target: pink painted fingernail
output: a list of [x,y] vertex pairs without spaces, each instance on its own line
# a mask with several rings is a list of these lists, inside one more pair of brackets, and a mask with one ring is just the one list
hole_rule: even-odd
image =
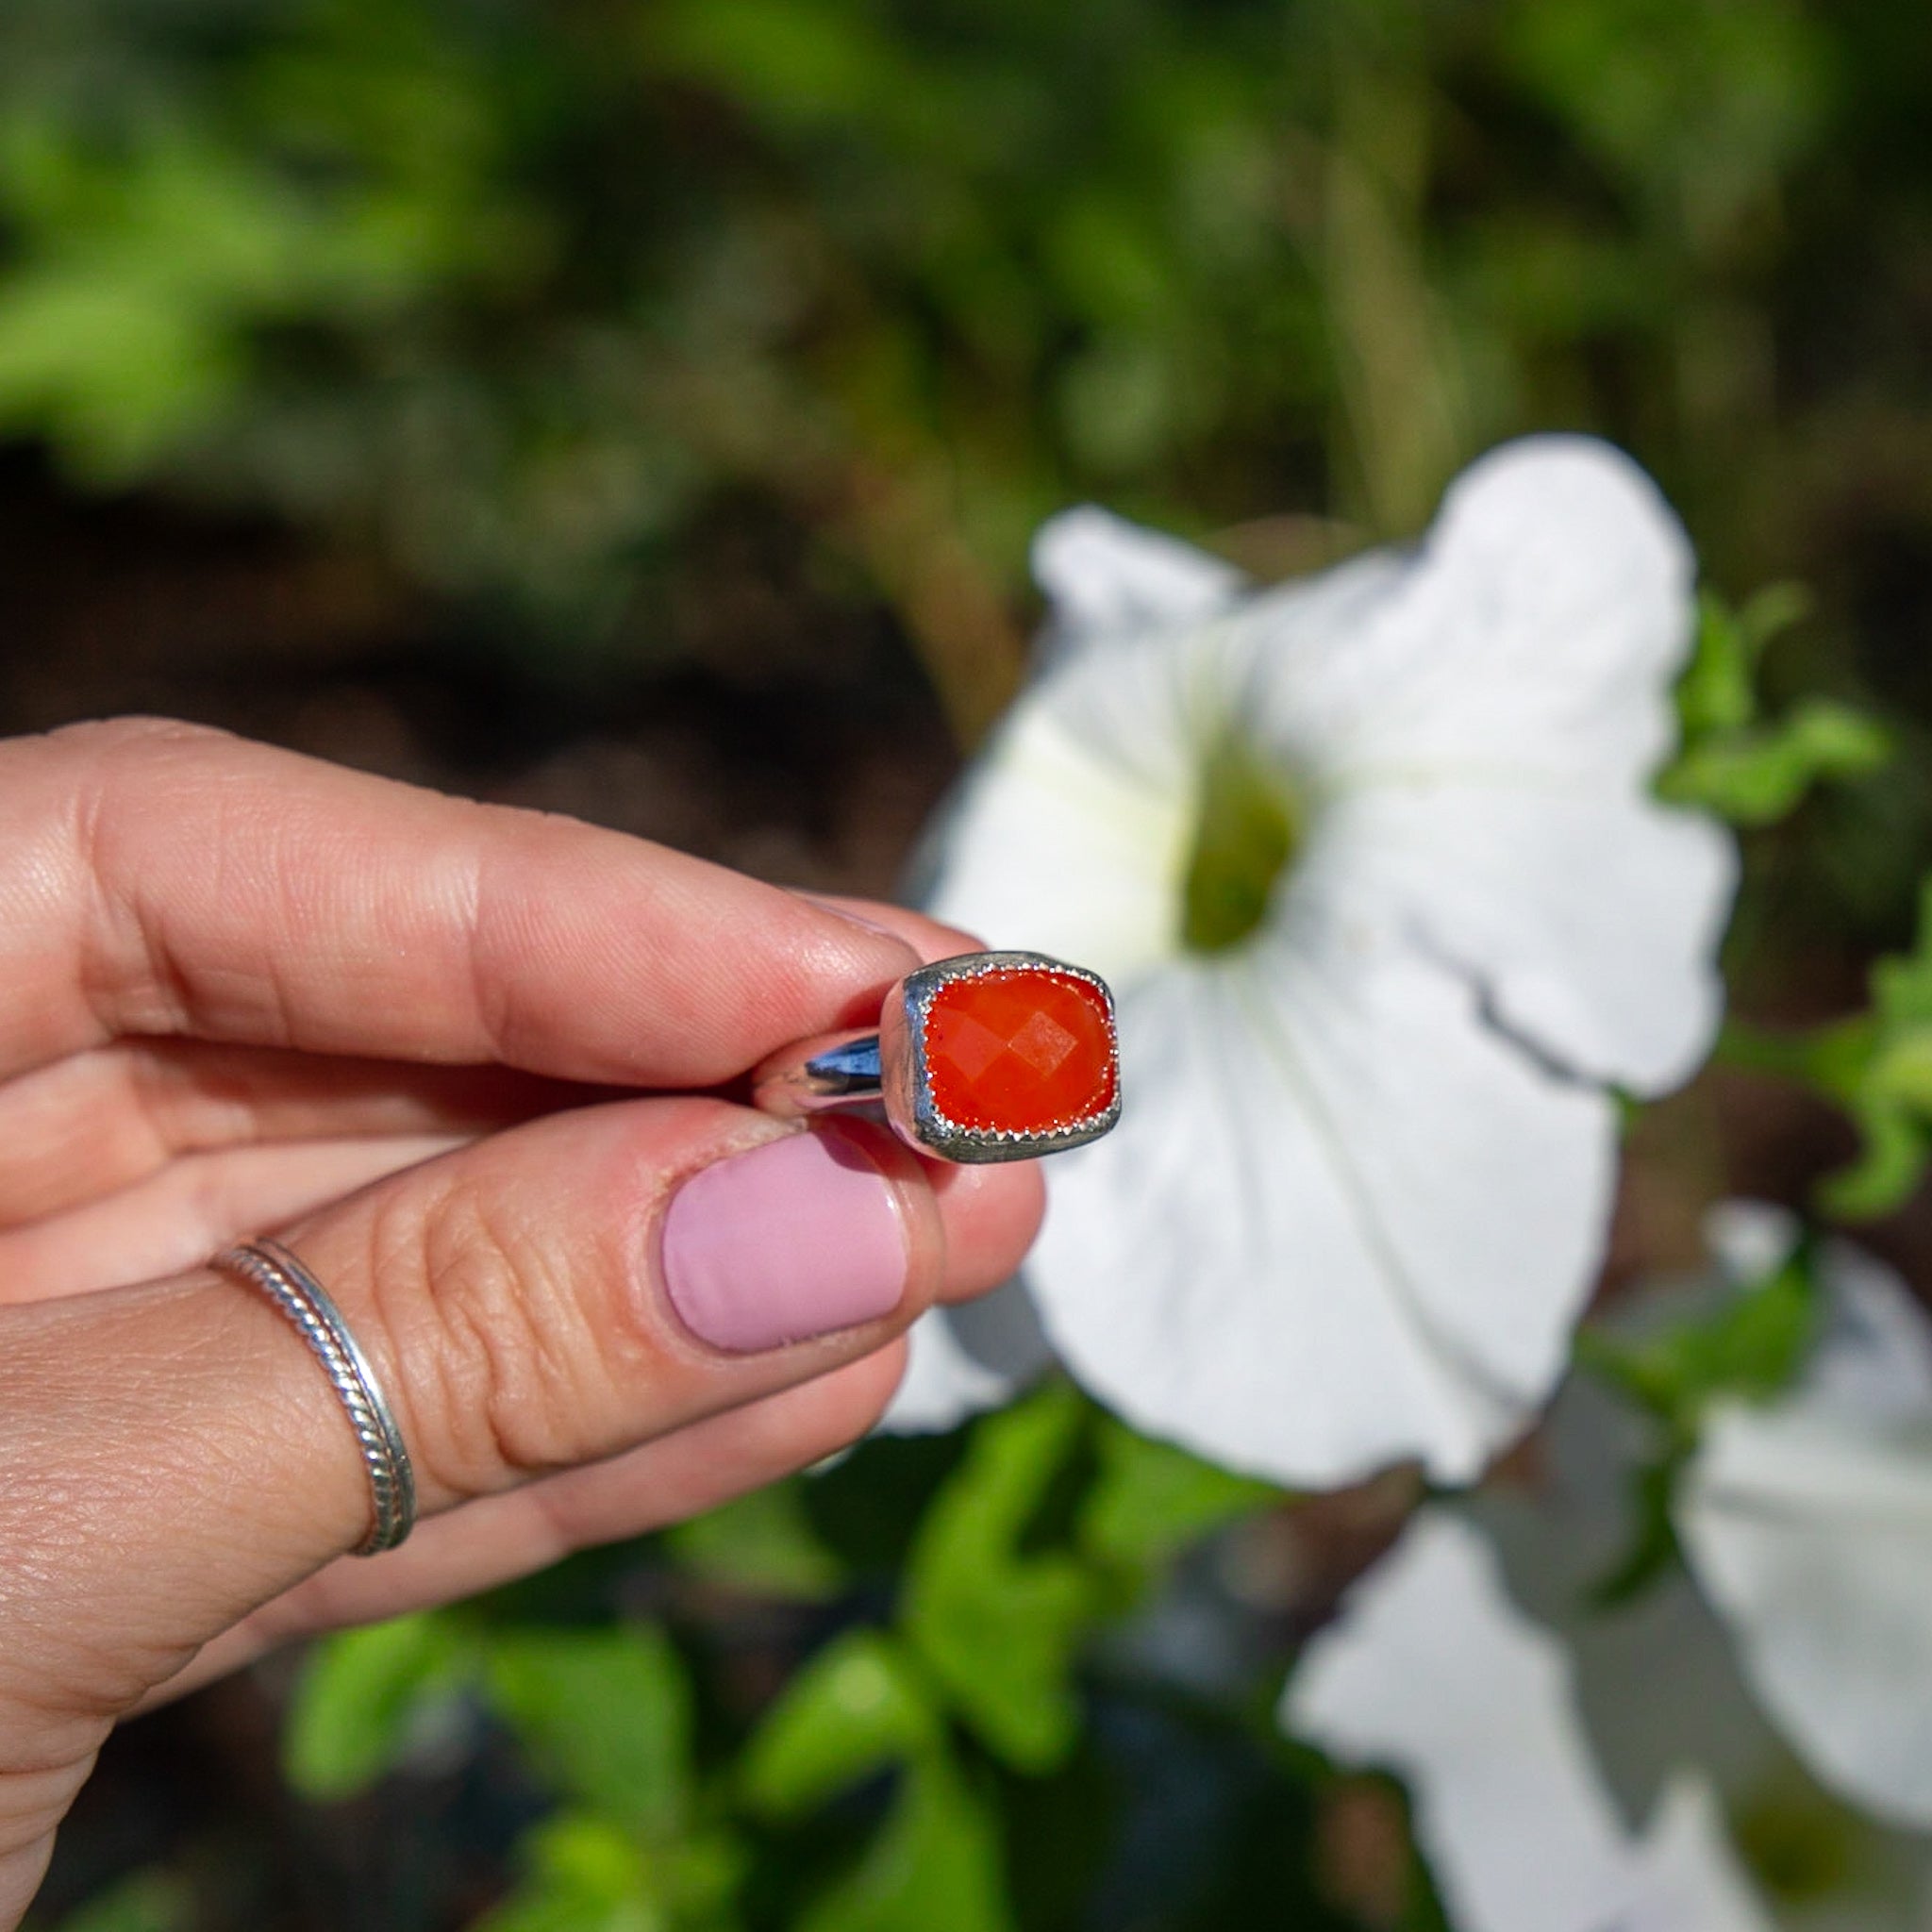
[[663,1274],[671,1301],[688,1328],[711,1346],[733,1353],[757,1352],[854,1325],[890,1313],[904,1293],[908,1261],[905,1234],[891,1186],[852,1138],[836,1130],[801,1132],[760,1144],[698,1172],[680,1187],[668,1208],[662,1238]]

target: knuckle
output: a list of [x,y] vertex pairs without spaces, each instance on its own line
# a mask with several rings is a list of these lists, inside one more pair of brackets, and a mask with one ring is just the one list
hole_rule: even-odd
[[[386,1326],[407,1355],[408,1403],[419,1431],[411,1449],[435,1482],[456,1495],[476,1495],[582,1459],[597,1450],[600,1420],[609,1411],[608,1386],[582,1290],[560,1242],[509,1208],[484,1175],[467,1174],[457,1164],[426,1201],[404,1198],[377,1217],[372,1270]],[[414,1308],[397,1306],[398,1296],[414,1297]]]

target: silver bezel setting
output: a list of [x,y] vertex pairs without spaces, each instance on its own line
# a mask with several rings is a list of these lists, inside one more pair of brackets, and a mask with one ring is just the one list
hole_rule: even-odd
[[[1117,1124],[1121,1107],[1121,1086],[1114,1004],[1110,990],[1097,974],[1031,951],[972,953],[939,961],[908,974],[899,999],[889,1002],[880,1025],[885,1104],[889,1119],[903,1138],[948,1161],[966,1165],[1041,1157],[1096,1141]],[[1081,981],[1100,993],[1114,1040],[1114,1097],[1107,1108],[1049,1130],[980,1129],[964,1126],[940,1111],[933,1099],[926,1056],[925,1024],[935,997],[941,989],[957,981],[1039,971]]]

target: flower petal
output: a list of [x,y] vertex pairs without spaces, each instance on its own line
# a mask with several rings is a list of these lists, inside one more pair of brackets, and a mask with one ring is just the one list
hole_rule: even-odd
[[[1692,639],[1694,560],[1678,521],[1644,473],[1607,443],[1557,435],[1507,443],[1474,465],[1452,486],[1406,577],[1368,612],[1358,632],[1303,639],[1289,646],[1271,690],[1265,731],[1291,761],[1352,782],[1383,774],[1455,774],[1475,782],[1512,783],[1530,775],[1569,785],[1612,778],[1631,786],[1648,775],[1675,736],[1669,689]],[[1256,599],[1241,619],[1266,638],[1276,625],[1273,595]]]
[[1015,1392],[1018,1385],[968,1354],[952,1331],[943,1309],[934,1309],[920,1318],[909,1330],[907,1366],[891,1402],[876,1425],[881,1432],[896,1434],[937,1433],[946,1431],[975,1415],[1004,1405]]
[[1798,1216],[1787,1208],[1763,1202],[1729,1199],[1713,1204],[1701,1218],[1704,1243],[1718,1263],[1724,1280],[1733,1288],[1751,1286],[1784,1264],[1797,1245],[1804,1232]]
[[1714,823],[1618,788],[1506,786],[1417,777],[1360,786],[1337,800],[1321,819],[1319,861],[1347,917],[1375,920],[1410,933],[1416,943],[1479,986],[1499,1021],[1521,1033],[1533,1050],[1581,1074],[1650,1094],[1679,1085],[1707,1055],[1723,1010],[1724,987],[1714,962],[1736,883],[1735,843]]
[[1601,1776],[1583,1730],[1567,1650],[1509,1601],[1493,1550],[1473,1526],[1444,1509],[1420,1511],[1394,1550],[1348,1596],[1339,1618],[1310,1641],[1282,1700],[1283,1726],[1348,1763],[1389,1768],[1408,1785],[1416,1831],[1453,1924],[1465,1932],[1767,1932],[1769,1923],[1742,1876],[1704,1779],[1679,1771],[1667,1785],[1642,1840],[1631,1840]]
[[1895,1271],[1848,1241],[1835,1241],[1824,1243],[1821,1271],[1830,1290],[1824,1333],[1801,1386],[1802,1400],[1810,1410],[1915,1451],[1932,1466],[1932,1324]]
[[1754,1411],[1738,1406],[1714,1413],[1676,1511],[1676,1526],[1699,1583],[1738,1637],[1745,1673],[1772,1715],[1823,1781],[1884,1819],[1923,1828],[1932,1821],[1932,1455],[1859,1439],[1818,1415]]
[[1174,955],[1181,881],[1189,857],[1191,778],[1181,746],[1151,737],[1135,762],[1099,752],[1074,733],[1050,704],[1027,704],[1014,715],[960,791],[931,889],[921,896],[933,918],[995,936],[1001,945],[1030,947],[1094,968],[1116,986],[1162,965]]
[[1482,986],[1495,1015],[1538,1052],[1581,1074],[1653,1093],[1681,1082],[1707,1052],[1723,1002],[1713,959],[1735,886],[1735,844],[1713,822],[1657,805],[1642,786],[1675,732],[1669,686],[1690,639],[1692,559],[1679,525],[1643,473],[1609,446],[1578,438],[1539,438],[1500,448],[1456,484],[1411,568],[1344,626],[1315,635],[1274,617],[1264,596],[1244,616],[1257,661],[1273,652],[1274,674],[1255,683],[1254,730],[1263,751],[1312,779],[1326,873],[1345,882],[1345,916],[1389,922]]
[[1445,1511],[1419,1514],[1392,1553],[1351,1593],[1339,1619],[1310,1641],[1283,1698],[1283,1725],[1348,1763],[1391,1769],[1409,1787],[1416,1831],[1452,1921],[1463,1932],[1604,1932],[1632,1898],[1632,1875],[1624,1828],[1587,1749],[1560,1645],[1508,1602],[1493,1553],[1476,1531]]
[[[1420,554],[1378,553],[1231,608],[1216,571],[1190,573],[1141,535],[1084,514],[1042,543],[1042,572],[1075,620],[1108,646],[1069,653],[1034,683],[962,791],[939,857],[928,906],[941,918],[1097,968],[1121,1000],[1126,1115],[1110,1139],[1054,1162],[1054,1207],[1031,1267],[1044,1322],[1074,1372],[1140,1424],[1231,1464],[1292,1483],[1336,1482],[1408,1455],[1446,1480],[1472,1475],[1550,1389],[1601,1245],[1614,1150],[1611,1108],[1592,1080],[1656,1089],[1683,1075],[1707,1043],[1718,1002],[1708,960],[1731,882],[1723,837],[1647,801],[1640,782],[1671,731],[1666,682],[1688,640],[1690,564],[1679,529],[1641,473],[1606,445],[1551,438],[1501,450],[1457,484]],[[1232,732],[1278,767],[1300,809],[1302,842],[1258,936],[1241,951],[1191,958],[1181,950],[1180,917],[1206,766]]]
[[1122,993],[1119,1007],[1126,1108],[1109,1138],[1054,1161],[1051,1210],[1029,1267],[1049,1335],[1076,1375],[1138,1425],[1232,1466],[1291,1484],[1332,1485],[1412,1456],[1442,1480],[1466,1480],[1519,1427],[1561,1373],[1569,1326],[1588,1287],[1608,1202],[1614,1124],[1606,1099],[1550,1074],[1487,1026],[1468,988],[1399,950],[1304,952],[1284,942],[1270,956],[1174,968]]
[[1022,1278],[1015,1277],[974,1303],[931,1308],[908,1332],[908,1360],[898,1389],[876,1427],[887,1433],[908,1434],[944,1431],[977,1414],[1005,1404],[1045,1370],[1051,1356]]
[[1725,1832],[1717,1797],[1707,1779],[1695,1773],[1678,1772],[1666,1785],[1638,1854],[1638,1893],[1618,1932],[1770,1932],[1771,1921],[1748,1881]]
[[[1121,990],[1140,974],[1166,967],[1179,953],[1182,893],[1206,758],[1252,708],[1250,637],[1224,620],[1181,634],[1151,633],[1116,640],[1107,651],[1076,654],[1046,672],[1017,705],[979,759],[950,809],[923,899],[932,916],[1091,966]],[[1395,558],[1375,553],[1278,594],[1277,628],[1286,636],[1318,638],[1355,626],[1403,569]]]
[[1040,528],[1033,544],[1033,574],[1051,604],[1051,637],[1059,644],[1194,623],[1225,608],[1241,593],[1246,580],[1236,567],[1164,534],[1142,528],[1091,505],[1062,512]]
[[[1825,1332],[1798,1389],[1771,1405],[1714,1407],[1676,1502],[1675,1524],[1697,1582],[1739,1639],[1743,1668],[1760,1700],[1824,1781],[1883,1819],[1923,1828],[1932,1823],[1932,1325],[1895,1273],[1845,1242],[1825,1243],[1818,1271],[1829,1296]],[[1751,1207],[1732,1203],[1723,1226],[1733,1247]],[[1778,1224],[1766,1220],[1758,1247],[1766,1246]]]

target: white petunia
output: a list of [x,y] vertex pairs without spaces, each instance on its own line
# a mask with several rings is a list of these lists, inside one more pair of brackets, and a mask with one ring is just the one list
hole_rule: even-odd
[[1737,1864],[1707,1787],[1697,1774],[1681,1770],[1665,1785],[1646,1831],[1635,1837],[1621,1819],[1588,1748],[1562,1646],[1508,1602],[1494,1554],[1476,1529],[1442,1508],[1421,1511],[1395,1549],[1350,1593],[1338,1619],[1310,1641],[1282,1700],[1283,1726],[1347,1764],[1390,1770],[1407,1785],[1416,1834],[1457,1932],[1764,1932],[1770,1923]]
[[892,1402],[886,1426],[902,1434],[948,1430],[974,1415],[1001,1405],[1048,1365],[1052,1354],[1024,1285],[1015,1278],[973,1302],[934,1308],[915,1325],[909,1339],[908,1361]]
[[[1884,1820],[1919,1828],[1932,1826],[1932,1325],[1893,1272],[1846,1243],[1832,1241],[1822,1249],[1818,1275],[1826,1297],[1825,1326],[1814,1359],[1791,1391],[1767,1405],[1724,1404],[1708,1413],[1699,1450],[1676,1498],[1676,1528],[1697,1582],[1738,1640],[1743,1671],[1767,1709],[1821,1781]],[[1796,1236],[1778,1210],[1733,1206],[1714,1229],[1713,1245],[1740,1277],[1762,1274]]]
[[[1615,1171],[1614,1086],[1650,1094],[1686,1078],[1707,1048],[1721,1003],[1712,959],[1734,884],[1731,842],[1708,822],[1657,806],[1645,788],[1673,738],[1670,688],[1691,632],[1691,555],[1655,487],[1621,454],[1580,438],[1510,444],[1466,472],[1413,552],[1374,552],[1308,581],[1249,594],[1227,566],[1089,508],[1042,532],[1036,567],[1052,603],[1044,666],[978,764],[940,840],[929,906],[942,919],[1096,968],[1119,999],[1125,1114],[1110,1138],[1051,1163],[1052,1210],[1026,1274],[1054,1348],[1084,1383],[1138,1425],[1234,1467],[1298,1485],[1334,1485],[1407,1457],[1446,1480],[1470,1478],[1549,1393],[1599,1259]],[[933,1412],[987,1399],[987,1385],[933,1407],[940,1347],[914,1341]]]

